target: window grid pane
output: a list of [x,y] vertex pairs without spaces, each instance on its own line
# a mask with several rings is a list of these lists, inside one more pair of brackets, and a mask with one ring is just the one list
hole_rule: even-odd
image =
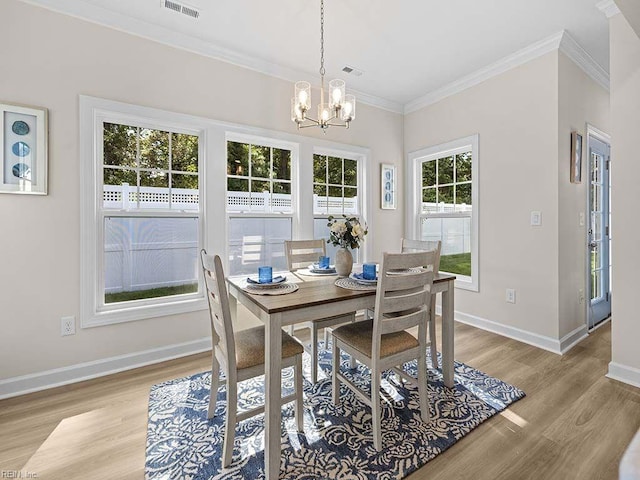
[[130,210],[139,209],[190,210],[199,211],[198,136],[130,125],[124,125],[105,122],[103,126],[103,208]]
[[227,212],[293,213],[291,193],[291,151],[284,149],[246,143],[227,141]]
[[470,212],[472,207],[472,176],[471,172],[472,164],[472,156],[470,151],[423,161],[421,170],[422,174],[422,202],[421,213]]
[[340,215],[344,214],[357,215],[359,211],[358,190],[358,161],[333,156],[314,154],[313,158],[314,180],[314,201],[313,210],[315,215]]

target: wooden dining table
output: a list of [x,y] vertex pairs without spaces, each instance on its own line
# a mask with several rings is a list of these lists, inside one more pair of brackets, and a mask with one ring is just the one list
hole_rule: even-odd
[[[281,331],[282,327],[343,314],[374,308],[376,294],[375,290],[350,290],[334,285],[336,277],[309,277],[294,273],[287,272],[287,281],[296,283],[300,289],[290,294],[273,296],[249,294],[243,288],[246,284],[246,276],[236,276],[227,278],[231,313],[235,321],[237,317],[237,303],[238,301],[265,324],[265,474],[267,480],[275,480],[279,477],[281,454]],[[454,275],[439,273],[434,277],[432,293],[442,293],[442,371],[444,384],[448,387],[454,387]]]

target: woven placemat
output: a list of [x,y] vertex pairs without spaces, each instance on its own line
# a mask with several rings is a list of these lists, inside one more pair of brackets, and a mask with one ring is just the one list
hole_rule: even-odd
[[335,285],[339,287],[351,290],[376,291],[374,290],[378,289],[376,285],[366,285],[358,283],[357,281],[349,277],[340,278],[335,281]]
[[246,292],[255,295],[283,295],[287,294],[292,293],[298,290],[298,285],[294,283],[282,283],[272,287],[267,288],[254,286],[255,285],[247,284],[241,288]]

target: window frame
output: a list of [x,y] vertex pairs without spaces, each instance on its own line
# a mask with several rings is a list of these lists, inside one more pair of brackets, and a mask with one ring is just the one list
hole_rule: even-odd
[[[144,218],[198,218],[198,252],[205,243],[205,179],[206,125],[194,117],[177,115],[169,112],[89,97],[80,96],[80,150],[81,154],[80,171],[81,193],[81,321],[81,328],[107,325],[207,309],[202,286],[201,275],[198,268],[198,291],[193,293],[105,304],[104,240],[105,236],[104,221],[109,217]],[[162,209],[104,209],[103,204],[103,146],[104,123],[114,123],[198,136],[198,175],[199,211]]]
[[[456,274],[455,287],[472,291],[479,291],[479,227],[479,134],[469,136],[425,148],[407,154],[406,183],[408,191],[405,204],[406,214],[406,238],[419,238],[422,219],[427,218],[466,218],[471,217],[471,277]],[[422,211],[422,163],[463,152],[471,149],[472,165],[472,212],[442,212],[430,213]]]
[[[343,214],[321,213],[314,212],[313,197],[314,187],[316,183],[315,180],[313,160],[315,155],[352,160],[357,162],[357,207],[358,213],[346,215],[357,217],[360,221],[364,220],[370,228],[365,212],[368,210],[366,198],[370,197],[370,191],[365,184],[366,172],[366,156],[360,153],[353,151],[348,151],[332,148],[314,147],[311,161],[311,187],[312,191],[311,206],[311,211],[314,224],[316,220],[324,219],[328,221],[329,216],[340,219]],[[361,246],[355,253],[354,261],[357,263],[362,263],[370,257],[372,251],[370,245],[372,238],[367,236]],[[342,186],[344,187],[344,177]],[[328,238],[328,228],[326,238]],[[326,183],[327,186],[332,184]]]
[[[298,193],[299,189],[298,180],[299,145],[296,143],[276,138],[270,138],[248,133],[243,133],[232,131],[226,131],[225,136],[225,155],[224,159],[225,169],[225,173],[228,159],[228,154],[227,147],[229,142],[243,143],[265,147],[289,150],[291,153],[290,177],[291,193],[291,212],[258,212],[250,210],[237,212],[227,210],[227,181],[229,175],[225,174],[224,183],[225,199],[224,203],[226,232],[226,241],[227,249],[225,253],[225,264],[228,265],[230,252],[230,240],[229,236],[230,230],[229,226],[232,218],[258,218],[262,219],[273,218],[289,218],[291,221],[291,238],[294,238],[294,233],[296,230],[298,206]],[[250,181],[253,177],[249,174],[246,178]],[[228,266],[229,275],[235,274],[230,271],[230,266]]]

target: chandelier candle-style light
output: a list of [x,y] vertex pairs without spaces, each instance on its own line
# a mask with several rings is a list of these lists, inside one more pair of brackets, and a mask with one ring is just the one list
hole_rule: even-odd
[[329,81],[329,95],[328,102],[325,101],[324,78],[325,73],[324,62],[324,0],[321,0],[320,19],[320,73],[321,77],[320,96],[320,103],[318,107],[318,119],[311,118],[307,114],[311,107],[311,86],[309,82],[301,81],[295,83],[295,95],[291,102],[291,118],[297,125],[298,129],[307,127],[318,126],[326,133],[326,129],[330,126],[337,126],[349,128],[350,123],[355,117],[355,96],[345,93],[345,81],[338,79]]

